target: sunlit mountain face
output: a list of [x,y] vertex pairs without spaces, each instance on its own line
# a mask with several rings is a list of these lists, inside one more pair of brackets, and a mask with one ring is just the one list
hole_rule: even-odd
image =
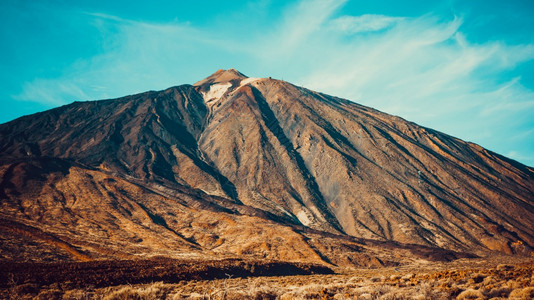
[[146,258],[157,256],[176,258],[214,258],[243,257],[319,263],[341,266],[375,266],[405,263],[415,259],[444,260],[491,253],[530,255],[534,241],[533,169],[476,145],[359,104],[270,78],[250,78],[233,69],[219,71],[193,85],[184,85],[108,100],[74,103],[25,117],[0,125],[0,216],[1,258],[10,260],[55,261]]

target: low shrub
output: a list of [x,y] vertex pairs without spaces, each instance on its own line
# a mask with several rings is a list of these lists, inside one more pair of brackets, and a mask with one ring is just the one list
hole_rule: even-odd
[[459,294],[456,299],[458,300],[467,299],[484,299],[484,296],[481,291],[472,289],[467,289]]

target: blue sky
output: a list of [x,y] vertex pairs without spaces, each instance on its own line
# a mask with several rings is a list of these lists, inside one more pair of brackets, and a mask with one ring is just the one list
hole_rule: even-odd
[[376,1],[332,0],[280,1],[274,0],[242,1],[47,1],[3,0],[0,14],[0,124],[21,116],[80,100],[93,100],[117,97],[149,90],[158,90],[185,83],[194,83],[221,68],[234,68],[251,77],[273,77],[364,104],[475,143],[534,167],[534,24],[534,1],[452,1]]

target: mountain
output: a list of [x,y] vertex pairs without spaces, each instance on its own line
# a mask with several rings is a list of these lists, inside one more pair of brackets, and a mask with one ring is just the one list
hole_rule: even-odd
[[534,169],[473,144],[346,100],[316,92],[271,78],[249,78],[233,69],[219,71],[193,85],[185,85],[109,100],[78,102],[28,116],[0,125],[0,219],[1,259],[82,260],[155,256],[188,257],[222,257],[245,256],[337,264],[378,265],[438,256],[456,258],[467,252],[483,255],[493,252],[531,255],[534,242]]

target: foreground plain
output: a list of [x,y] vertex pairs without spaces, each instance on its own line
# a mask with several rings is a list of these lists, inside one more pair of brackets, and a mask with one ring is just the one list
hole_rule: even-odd
[[[325,267],[299,264],[295,265],[245,261],[239,260],[218,262],[211,262],[209,266],[194,263],[177,265],[168,260],[160,261],[160,266],[150,266],[147,261],[134,265],[146,270],[136,269],[141,274],[160,274],[161,276],[145,277],[145,283],[119,284],[106,287],[106,281],[90,282],[92,271],[86,267],[77,269],[86,274],[89,281],[85,282],[79,277],[71,281],[60,276],[65,270],[57,269],[58,282],[37,283],[30,280],[20,282],[17,274],[2,271],[3,279],[0,295],[3,299],[534,299],[534,259],[503,256],[498,257],[474,259],[461,259],[446,263],[421,261],[411,265],[384,268],[334,269],[335,274],[330,274],[330,269]],[[125,278],[133,281],[136,277],[127,272],[133,268],[110,264],[108,274],[124,274]],[[108,283],[120,283],[120,276],[113,279]],[[76,273],[71,265],[69,269],[71,275]]]

